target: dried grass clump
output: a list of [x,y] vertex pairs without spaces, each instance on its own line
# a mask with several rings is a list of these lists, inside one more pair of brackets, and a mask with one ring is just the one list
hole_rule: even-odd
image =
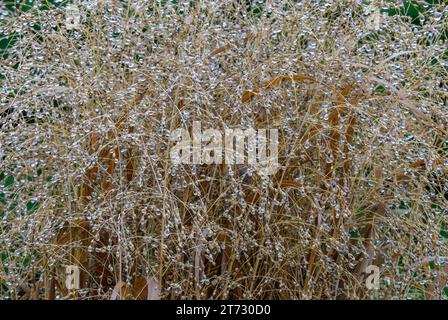
[[[14,299],[181,299],[368,299],[443,298],[448,269],[447,210],[448,139],[446,5],[431,5],[421,25],[404,15],[382,15],[379,25],[372,24],[372,16],[359,1],[221,1],[194,1],[123,1],[77,1],[82,17],[80,29],[66,30],[63,6],[44,11],[33,9],[2,19],[1,32],[15,41],[1,61],[0,197],[0,297]],[[232,127],[279,128],[281,169],[274,176],[261,176],[251,167],[240,165],[173,165],[169,158],[169,133],[180,126],[190,128],[195,120],[202,121],[203,129]],[[65,286],[65,265],[81,267],[81,289],[68,291]],[[367,290],[365,268],[371,264],[380,267],[380,290]]]

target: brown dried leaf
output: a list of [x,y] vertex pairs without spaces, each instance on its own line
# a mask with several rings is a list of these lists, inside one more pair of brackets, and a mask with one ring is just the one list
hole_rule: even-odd
[[139,300],[146,300],[148,295],[148,286],[147,279],[143,277],[137,277],[134,282],[132,288],[133,297]]
[[209,57],[209,58],[214,56],[222,52],[227,51],[230,47],[231,49],[231,44],[227,44],[214,50],[210,53],[208,57]]
[[244,92],[242,96],[242,103],[244,103],[248,102],[253,99],[252,98],[258,94],[257,92],[248,90]]
[[288,188],[299,189],[303,185],[295,181],[291,180],[282,180],[278,185],[278,187],[283,188]]

